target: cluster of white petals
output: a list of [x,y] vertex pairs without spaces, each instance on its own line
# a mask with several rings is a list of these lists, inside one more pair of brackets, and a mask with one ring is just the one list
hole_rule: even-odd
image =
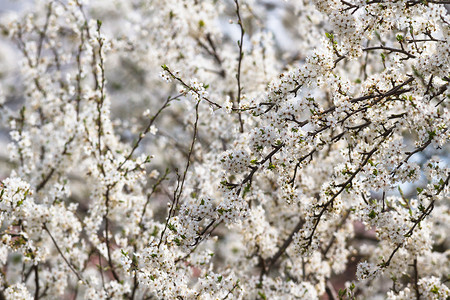
[[101,0],[33,0],[12,12],[0,9],[0,299],[406,299],[449,299],[450,205],[449,127],[450,73],[450,1],[427,0],[287,0],[283,1]]

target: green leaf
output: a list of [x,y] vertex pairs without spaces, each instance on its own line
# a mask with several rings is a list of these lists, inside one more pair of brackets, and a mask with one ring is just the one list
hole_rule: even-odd
[[341,299],[346,293],[348,291],[345,289],[339,289],[338,294]]
[[246,185],[243,191],[243,196],[244,198],[246,194],[250,191],[250,187],[251,187],[250,183]]
[[270,163],[268,167],[269,170],[272,170],[276,168],[276,166],[271,163]]
[[432,289],[430,291],[435,294],[439,294],[439,288],[438,287],[434,285]]
[[262,299],[266,300],[267,298],[267,296],[263,293],[262,292],[258,292],[258,294]]
[[157,226],[154,226],[154,229],[152,233],[151,234],[152,236],[156,236],[157,235],[159,231]]
[[217,209],[217,210],[220,215],[223,215],[223,213],[231,211],[231,209],[229,210],[221,208]]
[[176,232],[177,232],[177,230],[175,226],[169,223],[168,224],[167,226],[171,231]]

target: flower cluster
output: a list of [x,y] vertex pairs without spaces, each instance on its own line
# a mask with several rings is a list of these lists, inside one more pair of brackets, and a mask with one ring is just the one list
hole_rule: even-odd
[[358,299],[448,299],[450,166],[448,161],[450,78],[450,15],[444,1],[288,0],[284,1],[146,0],[123,1],[37,0],[13,12],[0,13],[0,299],[319,299],[323,298]]

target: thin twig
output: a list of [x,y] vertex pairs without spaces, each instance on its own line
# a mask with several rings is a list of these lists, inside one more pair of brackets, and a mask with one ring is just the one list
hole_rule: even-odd
[[63,259],[72,271],[80,281],[84,281],[82,277],[75,269],[72,265],[67,259],[64,255],[54,238],[48,228],[46,224],[47,223],[43,223],[43,227],[44,229],[49,235],[51,239],[57,250],[62,257]]
[[[244,30],[242,21],[240,13],[240,9],[238,0],[234,0],[236,7],[236,14],[238,18],[238,24],[240,28],[240,39],[238,42],[239,51],[238,64],[238,68],[236,76],[238,88],[237,93],[237,106],[238,110],[240,108],[241,94],[242,89],[241,86],[241,67],[244,54],[243,51],[243,43],[245,30]],[[242,116],[240,110],[238,113],[238,117],[240,125],[240,132],[243,133],[244,131]]]
[[113,276],[116,281],[120,282],[120,281],[119,277],[115,270],[111,255],[111,248],[109,236],[109,220],[108,216],[109,212],[109,201],[110,199],[109,194],[111,186],[108,186],[105,195],[105,199],[106,212],[104,217],[105,221],[105,237],[107,249],[107,253],[108,263],[111,270]]
[[[165,226],[161,234],[160,240],[158,245],[158,249],[163,241],[164,234],[167,229],[170,219],[175,213],[177,206],[182,195],[187,173],[189,169],[192,155],[194,151],[195,142],[197,137],[198,130],[199,112],[199,106],[201,102],[201,98],[197,103],[195,107],[195,119],[193,131],[193,136],[189,152],[188,154],[186,166],[180,183],[179,184],[179,188],[178,193],[176,192],[174,193],[174,197],[172,205],[168,216],[166,220]],[[178,185],[177,188],[178,190]]]
[[169,106],[170,102],[181,97],[182,96],[181,94],[173,97],[168,97],[164,103],[150,120],[143,132],[140,133],[138,139],[135,143],[132,149],[123,162],[118,166],[118,170],[122,170],[121,169],[126,162],[130,160],[133,154],[138,147],[145,136],[150,130],[152,126],[156,120],[163,110]]

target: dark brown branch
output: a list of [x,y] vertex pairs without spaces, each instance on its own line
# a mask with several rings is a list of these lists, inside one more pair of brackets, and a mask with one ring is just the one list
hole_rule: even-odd
[[174,193],[174,197],[173,202],[169,211],[169,214],[166,220],[164,228],[161,234],[160,240],[158,244],[158,248],[159,248],[163,240],[164,235],[169,223],[170,218],[174,215],[178,204],[182,195],[184,185],[191,161],[191,157],[194,151],[195,142],[197,137],[198,130],[199,112],[199,106],[201,102],[201,98],[197,103],[195,107],[195,119],[193,131],[193,135],[191,144],[187,159],[186,165],[181,182],[179,181],[177,185],[177,188]]
[[152,196],[160,184],[166,179],[167,179],[168,172],[169,172],[167,168],[163,176],[159,178],[155,184],[153,186],[151,192],[147,195],[147,199],[142,211],[139,223],[139,226],[142,227],[142,223],[146,212],[146,209],[149,203]]
[[402,49],[393,48],[391,47],[387,47],[382,45],[380,46],[368,47],[363,49],[363,51],[381,50],[385,50],[390,52],[388,53],[395,52],[400,53],[405,55],[409,58],[415,58],[415,56],[406,51]]
[[[430,137],[423,145],[419,147],[412,151],[404,153],[408,156],[404,159],[404,160],[400,162],[394,170],[394,171],[391,172],[391,175],[394,176],[400,167],[405,163],[415,154],[423,151],[431,144],[434,139],[433,137]],[[447,130],[447,127],[443,132],[444,134]]]
[[39,292],[40,288],[39,283],[39,272],[38,268],[39,266],[37,263],[34,267],[35,281],[35,293],[34,298],[35,300],[39,299]]
[[48,5],[47,15],[46,16],[46,20],[43,28],[42,31],[39,32],[40,37],[39,38],[37,53],[36,60],[36,64],[39,64],[40,59],[42,51],[43,43],[46,36],[47,31],[49,24],[50,17],[52,13],[52,7],[53,3],[51,1]]
[[111,255],[111,248],[109,236],[109,220],[108,216],[109,212],[109,203],[110,199],[109,195],[111,186],[108,186],[105,195],[105,200],[106,212],[104,217],[105,221],[105,240],[107,248],[107,253],[108,263],[111,270],[113,276],[116,281],[120,282],[119,276],[118,275],[115,270]]
[[49,235],[51,239],[57,250],[63,259],[72,271],[80,281],[84,281],[80,274],[78,273],[72,265],[67,259],[64,255],[54,238],[50,232],[46,224],[47,223],[43,223],[43,227],[44,229]]
[[[239,52],[238,63],[238,70],[236,76],[238,88],[237,86],[237,106],[238,110],[240,108],[241,94],[242,89],[241,86],[241,70],[242,60],[244,55],[243,50],[243,45],[244,35],[245,31],[243,27],[243,24],[240,13],[240,9],[238,0],[234,0],[236,7],[236,12],[238,19],[238,24],[240,28],[240,41],[238,41]],[[240,125],[240,132],[242,133],[244,132],[242,116],[240,110],[238,113],[238,117]]]
[[239,287],[239,281],[238,279],[234,285],[231,290],[229,290],[227,294],[221,299],[223,300],[227,299],[229,295],[231,295],[236,288]]
[[[98,51],[98,55],[100,60],[99,65],[101,77],[100,86],[99,84],[100,92],[100,98],[96,99],[97,103],[97,110],[98,114],[97,123],[98,130],[97,137],[97,144],[99,159],[101,158],[102,154],[102,146],[101,144],[102,140],[101,138],[103,134],[102,111],[103,106],[106,95],[105,94],[105,86],[106,82],[104,64],[104,58],[102,54],[103,41],[100,35],[101,23],[100,21],[97,21],[97,35],[98,33],[97,41],[99,45]],[[105,175],[102,167],[101,169],[103,175]],[[94,74],[96,79],[98,74]]]
[[304,223],[304,219],[300,219],[294,228],[286,239],[275,254],[268,260],[269,262],[267,269],[264,273],[268,273],[273,266],[286,250],[292,242],[294,236],[302,227]]
[[76,56],[76,60],[77,66],[78,71],[76,77],[77,89],[75,101],[76,101],[76,111],[77,121],[79,120],[80,104],[82,99],[81,94],[82,96],[82,75],[83,71],[82,69],[81,56],[83,51],[84,43],[85,45],[84,27],[86,27],[86,22],[81,29],[80,32],[80,42]]
[[418,277],[419,277],[418,273],[417,262],[417,258],[415,258],[413,262],[414,276],[414,280],[413,285],[415,290],[416,296],[416,300],[420,300],[421,292],[420,294],[418,283]]
[[222,108],[222,106],[216,103],[201,95],[198,90],[192,87],[186,83],[179,77],[177,76],[173,73],[170,70],[167,66],[163,65],[162,67],[164,71],[168,72],[169,75],[176,80],[183,86],[190,91],[194,92],[196,94],[202,99],[206,101],[210,104],[218,108]]
[[[405,237],[410,237],[413,233],[415,229],[420,223],[422,221],[430,214],[434,208],[434,206],[435,200],[433,199],[428,206],[424,209],[423,209],[422,213],[416,221],[415,219],[413,226],[409,229],[407,233],[404,234]],[[396,252],[403,246],[404,242],[402,242],[396,246],[389,257],[387,261],[382,262],[380,265],[382,267],[388,267]],[[425,196],[429,198],[431,198],[440,194],[445,187],[448,186],[450,178],[450,174],[449,174],[446,179],[440,186],[439,188],[434,195],[426,194]]]
[[[54,167],[52,167],[49,172],[45,175],[43,179],[36,187],[36,192],[37,192],[43,188],[48,182],[51,178],[56,170],[57,166]],[[63,157],[68,151],[68,147],[70,144],[75,138],[75,136],[73,136],[65,143],[64,148],[62,153],[61,153]],[[57,165],[61,162],[62,158],[61,160],[57,162]]]
[[[201,233],[199,233],[197,237],[195,239],[194,243],[191,245],[189,246],[194,247],[194,246],[196,247],[203,238],[203,237],[208,231],[215,223],[217,221],[216,219],[212,219],[208,225],[203,229]],[[220,224],[220,222],[216,224],[216,225],[210,233]]]
[[[136,293],[137,290],[139,285],[139,282],[137,278],[137,270],[134,270],[133,281],[133,287],[131,297],[131,298],[129,299],[134,300]],[[136,258],[133,254],[133,263]],[[134,246],[134,252],[136,252],[136,246]]]
[[[259,162],[257,164],[260,166],[262,165],[274,156],[277,152],[281,150],[284,145],[284,143],[274,147],[274,150],[273,150],[263,159]],[[241,183],[241,185],[243,185],[250,181],[251,183],[253,176],[259,168],[258,166],[255,166],[254,168],[253,166],[251,172],[247,175]]]
[[365,165],[366,165],[371,157],[379,148],[378,148],[388,137],[392,132],[396,125],[387,130],[381,135],[385,138],[376,145],[370,152],[366,153],[366,157],[355,172],[353,172],[349,179],[344,182],[335,186],[340,187],[339,191],[332,196],[332,198],[322,205],[320,205],[321,209],[318,215],[316,215],[313,227],[309,236],[304,239],[308,241],[307,246],[309,246],[312,244],[312,240],[319,223],[323,215],[327,210],[328,208],[334,201],[352,182],[356,175],[360,173]]
[[218,53],[215,45],[211,37],[210,33],[206,33],[206,39],[209,45],[209,47],[199,39],[197,39],[198,44],[211,56],[214,58],[215,62],[219,65],[220,69],[220,71],[213,71],[215,72],[223,78],[227,77],[226,76],[226,72],[223,67],[222,63],[222,59],[220,57]]

